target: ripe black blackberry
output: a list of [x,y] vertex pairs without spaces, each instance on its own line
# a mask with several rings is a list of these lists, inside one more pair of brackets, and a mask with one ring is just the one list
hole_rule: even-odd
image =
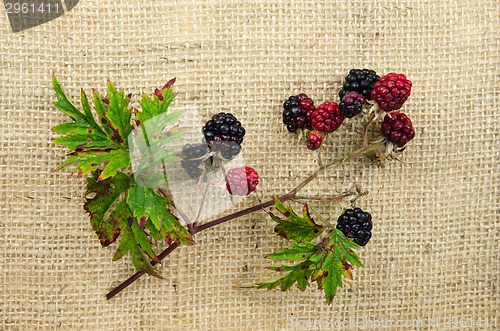
[[345,82],[342,89],[340,90],[339,95],[341,101],[349,92],[354,91],[364,96],[368,100],[372,100],[370,95],[376,84],[380,78],[374,70],[362,69],[351,69],[349,73],[345,78]]
[[338,229],[343,233],[345,237],[352,238],[355,243],[361,246],[365,246],[369,241],[371,237],[371,231],[372,227],[371,214],[367,212],[363,212],[360,208],[356,208],[352,209],[347,209],[338,219],[338,223],[336,227]]
[[[187,173],[192,180],[197,180],[202,174],[202,170],[199,165],[203,162],[203,158],[208,152],[208,146],[205,144],[185,144],[182,149],[182,157],[181,165]],[[209,159],[205,160],[205,168],[207,168],[206,160],[207,161],[210,166],[212,160]]]
[[306,128],[310,127],[310,118],[307,116],[309,112],[301,107],[301,100],[296,96],[290,96],[283,104],[284,111],[283,112],[283,123],[286,125],[289,132],[296,132],[297,129],[302,128]]
[[230,159],[240,153],[241,149],[240,145],[243,141],[243,138],[245,134],[245,130],[235,116],[229,113],[220,113],[213,116],[205,125],[202,130],[202,132],[209,147],[213,151],[220,152],[223,158]]

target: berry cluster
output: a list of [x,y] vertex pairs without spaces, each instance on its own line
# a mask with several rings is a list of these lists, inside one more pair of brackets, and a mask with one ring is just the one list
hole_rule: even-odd
[[[288,131],[293,133],[299,129],[308,130],[316,130],[317,132],[328,133],[337,130],[343,122],[345,118],[351,118],[360,113],[361,113],[363,104],[365,104],[367,99],[371,100],[371,93],[375,85],[380,78],[373,70],[363,69],[352,69],[346,79],[342,89],[339,94],[341,98],[340,104],[330,101],[326,101],[315,108],[313,100],[303,93],[294,96],[290,96],[283,104],[283,122],[286,126]],[[314,136],[309,135],[308,148],[312,150],[318,149],[321,145],[321,140]]]
[[365,246],[369,241],[371,237],[372,222],[372,218],[370,213],[362,211],[360,208],[356,208],[352,209],[348,209],[338,218],[338,222],[336,228],[340,230],[346,238],[352,238],[355,243],[361,246]]
[[[229,160],[240,153],[245,130],[235,116],[229,113],[219,113],[206,122],[202,130],[204,137],[204,141],[199,144],[187,144],[183,146],[181,165],[186,172],[193,180],[198,181],[202,175],[209,172],[218,170],[224,164],[223,160]],[[258,184],[258,174],[253,168],[247,167],[230,169],[227,173],[225,179],[227,189],[230,194],[245,196],[249,194],[255,190]],[[208,178],[205,175],[204,182]]]
[[[400,109],[411,93],[412,82],[408,80],[404,74],[390,73],[380,78],[371,93],[372,97],[381,109],[387,112]],[[402,148],[407,142],[414,138],[415,134],[411,120],[405,114],[398,112],[392,112],[385,116],[381,126],[381,133],[387,140]]]
[[[283,103],[283,121],[289,132],[295,132],[299,129],[318,131],[308,135],[308,149],[315,150],[321,147],[322,139],[321,133],[328,133],[337,130],[346,118],[352,118],[362,112],[363,105],[368,104],[368,100],[373,100],[377,103],[379,108],[387,112],[399,109],[407,99],[411,92],[412,83],[402,74],[390,73],[380,78],[374,70],[364,69],[351,69],[346,77],[342,88],[339,93],[340,103],[326,101],[315,108],[313,100],[303,93],[291,97]],[[399,113],[385,116],[381,130],[382,134],[390,141],[401,147],[413,138],[415,134],[410,120],[406,115]]]
[[234,115],[227,113],[220,113],[213,116],[205,125],[202,130],[202,132],[210,149],[215,152],[219,152],[224,159],[230,159],[239,154],[241,150],[241,143],[243,142],[243,138],[245,134],[245,130],[241,125]]

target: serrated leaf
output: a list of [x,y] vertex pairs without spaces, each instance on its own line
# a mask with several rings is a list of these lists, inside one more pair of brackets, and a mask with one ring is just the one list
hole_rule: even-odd
[[281,260],[298,261],[310,258],[315,252],[315,245],[308,243],[304,245],[300,245],[291,241],[292,248],[285,248],[281,251],[269,254],[267,258],[275,260]]
[[128,152],[120,149],[106,149],[108,150],[90,151],[76,151],[69,154],[67,160],[59,166],[56,170],[60,169],[71,163],[76,163],[76,165],[72,172],[77,172],[79,177],[96,170],[102,162],[104,164],[102,172],[97,180],[103,180],[115,176],[119,169],[123,167],[130,167],[130,157]]
[[[141,112],[137,112],[136,115],[137,120],[143,123],[150,119],[166,112],[171,103],[175,97],[175,95],[172,90],[172,86],[175,81],[175,78],[166,84],[161,90],[156,89],[155,94],[151,100],[148,95],[144,94],[140,103],[142,110]],[[174,122],[178,120],[178,118],[171,121]]]
[[108,82],[108,93],[107,98],[102,98],[98,92],[94,90],[94,102],[101,122],[107,130],[108,134],[112,140],[118,143],[124,147],[128,147],[127,139],[132,129],[130,122],[130,118],[132,114],[132,109],[128,107],[130,100],[130,96],[125,96],[124,91],[118,91],[111,82]]
[[342,281],[341,283],[340,277],[338,277],[336,273],[332,272],[329,272],[325,278],[323,278],[324,280],[322,284],[322,286],[324,289],[327,303],[330,304],[332,303],[333,299],[337,292],[337,288],[342,286]]
[[[345,238],[341,231],[337,229],[333,229],[317,244],[306,241],[300,244],[290,240],[291,248],[285,248],[278,252],[272,253],[266,257],[276,260],[303,261],[297,265],[293,266],[286,265],[275,267],[270,267],[269,269],[281,272],[288,272],[286,275],[266,282],[245,285],[245,287],[252,287],[272,289],[280,285],[283,290],[288,290],[295,282],[302,291],[309,285],[309,282],[316,282],[319,289],[324,291],[327,303],[330,305],[337,291],[338,287],[342,287],[342,277],[353,280],[352,269],[352,265],[361,266],[359,259],[352,249],[360,247],[351,241],[353,240]],[[280,203],[277,203],[277,208],[288,217],[294,212]],[[308,214],[306,209],[304,215]],[[296,218],[292,217],[296,223]],[[270,216],[274,219],[273,215]]]
[[246,284],[241,287],[255,287],[261,289],[261,288],[272,289],[280,285],[282,292],[287,290],[296,283],[300,290],[303,291],[306,289],[309,284],[309,280],[312,270],[309,269],[310,261],[305,261],[293,267],[286,267],[287,270],[291,270],[292,271],[283,276],[266,282],[251,284]]
[[282,202],[275,198],[274,200],[276,208],[286,217],[286,219],[282,219],[270,213],[271,218],[278,223],[275,228],[275,232],[287,239],[296,241],[299,243],[306,241],[310,241],[323,233],[323,226],[316,224],[310,216],[307,204],[304,205],[302,217],[298,216],[291,207],[286,207]]
[[193,244],[193,239],[187,230],[182,226],[177,218],[168,211],[167,206],[170,202],[168,199],[155,193],[153,189],[141,186],[136,183],[134,179],[132,180],[128,194],[127,201],[131,208],[134,216],[138,219],[141,226],[145,224],[148,218],[151,220],[155,227],[169,244],[175,241],[188,245]]
[[113,208],[112,207],[119,198],[121,194],[129,188],[130,177],[120,172],[115,177],[102,181],[96,181],[101,173],[100,171],[95,171],[92,177],[87,178],[87,184],[86,195],[91,194],[96,194],[91,198],[87,198],[84,207],[90,217],[90,221],[93,229],[96,233],[100,241],[102,246],[107,246],[116,240],[120,233],[119,220],[125,216],[127,207],[125,201],[123,200]]
[[144,253],[144,248],[140,244],[135,235],[130,224],[134,225],[134,219],[131,214],[128,218],[120,219],[120,226],[122,229],[122,235],[120,243],[118,248],[113,258],[113,262],[119,259],[125,255],[130,252],[136,270],[140,271],[144,271],[151,275],[160,278],[162,277],[157,273],[156,269],[152,266],[147,257]]
[[72,172],[77,172],[80,177],[97,169],[101,163],[105,164],[101,175],[97,180],[102,180],[114,176],[121,167],[130,167],[130,157],[128,152],[126,139],[131,131],[130,117],[133,110],[128,108],[129,98],[124,96],[124,92],[118,92],[111,83],[108,83],[109,106],[104,103],[97,92],[94,93],[94,103],[99,120],[99,124],[94,118],[87,97],[82,89],[81,94],[81,101],[83,112],[79,111],[67,98],[60,85],[54,76],[53,85],[58,100],[53,104],[59,109],[72,118],[75,122],[59,124],[52,130],[65,136],[53,138],[54,143],[60,144],[69,148],[68,159],[56,169],[60,169],[70,164],[77,164]]
[[131,228],[135,238],[137,242],[145,253],[147,253],[149,257],[155,261],[155,262],[160,263],[160,261],[156,255],[153,251],[149,240],[147,236],[136,221],[134,221]]

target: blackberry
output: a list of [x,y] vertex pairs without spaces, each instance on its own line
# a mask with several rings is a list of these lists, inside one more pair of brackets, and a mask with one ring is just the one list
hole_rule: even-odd
[[245,134],[245,130],[235,116],[229,113],[220,113],[213,116],[205,125],[202,130],[202,132],[209,147],[213,151],[220,152],[223,158],[230,159],[240,153],[241,149],[240,145],[243,141],[243,138]]
[[362,106],[366,101],[364,96],[353,91],[343,97],[341,102],[339,104],[339,108],[344,114],[345,118],[351,118],[358,114],[362,112]]
[[311,129],[311,116],[315,109],[313,101],[306,94],[302,93],[296,96],[290,96],[283,104],[284,111],[283,112],[283,121],[287,126],[288,132],[296,132],[297,129]]
[[343,233],[346,238],[352,238],[355,243],[361,246],[365,246],[369,241],[371,237],[372,222],[371,220],[372,218],[370,213],[362,211],[360,208],[356,208],[352,209],[347,209],[338,219],[338,223],[336,227],[338,229]]
[[370,94],[374,88],[375,84],[379,81],[380,77],[376,73],[374,70],[362,69],[353,69],[349,71],[349,74],[345,78],[345,82],[342,89],[340,90],[339,95],[341,101],[349,92],[354,91],[364,96],[368,100],[372,99]]
[[303,93],[300,94],[296,96],[299,100],[301,109],[305,111],[307,117],[306,122],[302,129],[308,129],[308,130],[312,129],[311,122],[311,118],[312,114],[316,109],[313,100]]
[[[214,161],[213,157],[204,158],[208,152],[208,146],[202,143],[200,144],[187,144],[183,146],[182,151],[182,156],[181,165],[187,173],[191,179],[197,181],[204,172],[200,165],[204,162],[205,172],[209,172],[213,170],[217,170],[219,168],[218,164]],[[213,167],[214,163],[216,165]]]

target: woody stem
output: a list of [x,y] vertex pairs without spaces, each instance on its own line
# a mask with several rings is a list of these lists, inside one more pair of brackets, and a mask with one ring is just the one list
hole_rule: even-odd
[[[320,165],[320,167],[290,191],[276,199],[284,202],[295,198],[298,192],[318,176],[334,166],[364,153],[378,148],[378,147],[385,142],[380,142],[367,146],[365,146],[353,152],[326,165]],[[274,199],[253,206],[200,225],[192,224],[189,229],[192,235],[234,219],[274,205]],[[142,276],[146,271],[138,271],[121,284],[106,295],[108,300],[115,296]],[[175,242],[158,255],[158,259],[161,261],[181,245]],[[156,262],[153,261],[150,263],[155,266]],[[160,191],[163,195],[166,192]]]

